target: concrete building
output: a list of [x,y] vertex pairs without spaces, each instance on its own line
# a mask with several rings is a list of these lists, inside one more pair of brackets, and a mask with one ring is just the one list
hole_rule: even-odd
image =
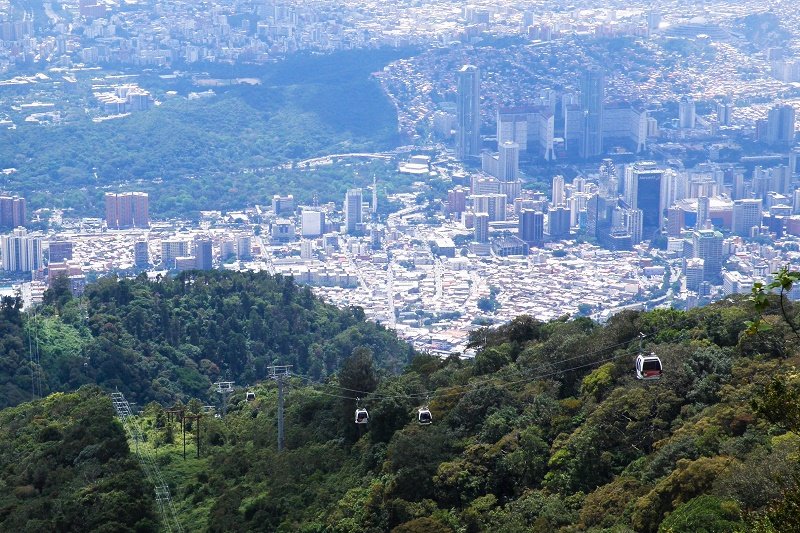
[[471,197],[473,204],[473,212],[478,213],[487,213],[491,222],[506,220],[506,195],[502,194],[488,194],[486,195],[474,195]]
[[245,235],[237,237],[236,242],[236,255],[238,260],[248,260],[252,259],[252,241],[250,236]]
[[498,172],[497,176],[500,181],[505,183],[517,181],[519,177],[519,157],[520,149],[518,143],[507,141],[499,144],[499,157]]
[[18,196],[0,196],[0,229],[11,230],[15,228],[25,226],[26,222],[26,200]]
[[507,142],[516,143],[519,147],[520,152],[525,154],[532,158],[548,160],[554,159],[554,116],[552,111],[549,107],[541,106],[533,106],[529,107],[499,108],[496,114],[498,147]]
[[699,258],[688,258],[685,263],[684,272],[686,279],[686,286],[687,290],[698,292],[700,288],[700,284],[703,282],[704,276],[704,260]]
[[552,181],[552,205],[556,207],[561,206],[565,204],[565,185],[563,176],[559,175],[555,175]]
[[167,269],[174,269],[176,264],[176,259],[180,257],[188,257],[190,252],[189,247],[189,242],[181,239],[166,239],[161,241],[161,262],[163,267]]
[[551,209],[548,213],[548,226],[549,236],[554,239],[568,238],[570,234],[570,222],[571,212],[568,208],[561,206]]
[[287,214],[291,214],[294,212],[295,206],[293,195],[288,195],[284,196],[275,194],[272,199],[272,211],[277,216]]

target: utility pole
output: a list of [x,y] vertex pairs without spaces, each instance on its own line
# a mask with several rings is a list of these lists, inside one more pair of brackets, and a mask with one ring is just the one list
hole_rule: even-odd
[[282,451],[284,447],[284,379],[289,377],[291,365],[285,365],[281,366],[274,366],[268,367],[269,374],[269,378],[277,382],[278,390],[278,409],[277,413],[278,431],[278,452]]
[[217,386],[217,392],[223,395],[223,418],[225,417],[227,410],[227,403],[228,397],[234,390],[233,386],[235,382],[229,381],[223,381],[215,383]]
[[173,414],[176,421],[179,420],[181,424],[183,443],[183,455],[184,461],[186,458],[186,438],[185,423],[184,410],[174,407],[170,409],[165,411],[167,415],[168,424],[171,424],[173,420]]

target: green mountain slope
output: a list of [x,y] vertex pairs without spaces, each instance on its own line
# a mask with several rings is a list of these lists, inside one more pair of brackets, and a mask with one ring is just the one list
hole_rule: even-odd
[[[626,531],[651,532],[741,531],[779,532],[800,530],[800,436],[800,374],[795,373],[797,339],[776,306],[768,307],[757,335],[744,332],[756,314],[750,301],[729,300],[691,311],[623,312],[602,326],[583,318],[542,323],[524,315],[499,328],[476,331],[471,339],[479,354],[472,362],[418,354],[400,374],[380,371],[394,343],[353,342],[337,353],[333,366],[314,376],[309,365],[289,378],[285,396],[285,451],[277,452],[277,386],[259,377],[231,396],[225,418],[206,414],[181,426],[173,411],[201,414],[203,401],[173,404],[173,393],[144,407],[140,420],[145,440],[169,485],[184,528],[195,531],[412,532]],[[277,308],[286,294],[295,314],[304,317],[301,290],[280,278],[191,274],[160,283],[107,281],[89,291],[88,346],[110,334],[91,354],[93,371],[145,398],[141,383],[163,383],[174,390],[188,383],[169,381],[174,352],[194,360],[211,349],[202,342],[190,344],[192,325],[219,314],[214,323],[258,312],[259,304],[244,305],[241,300],[264,300],[266,323],[290,319]],[[660,356],[665,371],[661,380],[644,382],[634,377],[634,360],[639,350]],[[302,359],[302,331],[317,331],[319,322],[309,321],[289,328],[287,344],[279,351]],[[328,325],[341,316],[348,329],[362,324],[352,314],[312,306]],[[47,297],[65,323],[77,304],[52,293]],[[369,409],[370,421],[366,427],[352,423],[356,405]],[[435,422],[426,426],[417,424],[417,408],[428,404]],[[99,364],[95,358],[119,345],[129,350]],[[222,352],[218,342],[213,348],[233,365],[240,350]],[[238,331],[233,325],[223,338],[229,339]],[[140,378],[149,373],[158,377],[152,382]],[[256,291],[261,283],[271,290]]]
[[43,400],[0,411],[0,530],[34,532],[53,531],[158,532],[152,489],[147,487],[135,459],[131,456],[123,429],[114,419],[114,412],[107,397],[97,387],[85,387],[73,393],[52,395]]
[[150,281],[143,277],[121,280],[107,278],[89,286],[83,300],[72,299],[63,281],[46,294],[46,305],[33,316],[21,314],[18,301],[7,297],[0,302],[0,330],[5,333],[0,340],[0,383],[6,394],[0,396],[0,407],[31,399],[31,357],[39,357],[41,392],[71,390],[85,383],[95,383],[109,390],[119,389],[132,401],[142,404],[154,400],[169,404],[177,398],[200,398],[206,403],[217,400],[212,384],[222,379],[245,385],[265,378],[269,364],[292,364],[294,371],[318,378],[334,372],[345,358],[360,346],[373,352],[380,368],[399,371],[413,355],[411,348],[382,326],[366,321],[360,309],[339,309],[314,298],[309,288],[296,285],[290,278],[273,277],[265,273],[206,272],[186,272],[174,278]]
[[[690,312],[621,313],[603,327],[582,319],[541,323],[524,316],[503,327],[473,335],[481,351],[474,362],[418,356],[403,374],[374,381],[369,357],[351,358],[337,381],[312,386],[295,379],[286,400],[287,452],[276,452],[276,390],[272,382],[256,387],[256,401],[246,402],[243,391],[234,395],[226,419],[209,419],[201,435],[202,459],[182,459],[180,441],[170,445],[164,435],[179,434],[180,425],[166,423],[161,408],[152,404],[144,417],[181,508],[205,510],[191,515],[188,528],[213,531],[327,531],[336,532],[481,531],[504,532],[533,531],[793,531],[797,526],[799,436],[787,430],[785,413],[798,412],[797,401],[782,406],[776,418],[763,406],[783,398],[800,397],[800,378],[793,373],[795,339],[780,317],[767,315],[773,329],[751,337],[742,333],[753,314],[750,303],[725,302]],[[666,372],[659,382],[636,381],[633,369],[640,331],[646,335],[643,350],[660,355]],[[352,424],[356,394],[371,413],[368,429]],[[416,423],[416,408],[428,400],[435,422],[428,427]],[[786,386],[776,400],[768,395],[778,376]]]

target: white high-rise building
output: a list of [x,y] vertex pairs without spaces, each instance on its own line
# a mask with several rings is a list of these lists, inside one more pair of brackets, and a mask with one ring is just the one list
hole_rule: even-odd
[[315,237],[324,233],[325,219],[325,215],[322,211],[303,208],[302,212],[301,221],[301,233],[303,237]]
[[504,142],[499,145],[499,154],[498,177],[502,182],[509,182],[518,180],[519,170],[519,153],[520,149],[518,144],[513,142]]
[[361,187],[354,189],[349,189],[346,194],[344,202],[345,229],[345,233],[353,233],[356,231],[357,225],[363,223],[363,195]]
[[27,230],[21,227],[13,230],[11,234],[2,236],[0,243],[2,250],[2,266],[4,270],[16,272],[28,272],[40,270],[43,265],[42,240],[37,237],[32,237],[27,234]]
[[761,226],[762,212],[762,199],[743,199],[734,201],[732,221],[732,232],[737,235],[745,237],[749,237],[754,226]]
[[679,103],[679,127],[683,129],[691,129],[695,128],[696,122],[696,112],[695,103],[693,99],[689,97],[683,97]]

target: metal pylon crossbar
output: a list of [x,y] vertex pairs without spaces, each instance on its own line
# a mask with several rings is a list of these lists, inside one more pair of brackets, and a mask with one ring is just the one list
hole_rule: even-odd
[[149,482],[154,488],[156,501],[159,511],[163,528],[170,533],[174,531],[179,533],[183,532],[178,516],[171,497],[168,485],[163,478],[156,462],[149,449],[139,445],[142,440],[142,433],[127,401],[122,393],[116,392],[111,395],[112,402],[119,418],[129,438],[135,442],[135,453],[142,469]]

